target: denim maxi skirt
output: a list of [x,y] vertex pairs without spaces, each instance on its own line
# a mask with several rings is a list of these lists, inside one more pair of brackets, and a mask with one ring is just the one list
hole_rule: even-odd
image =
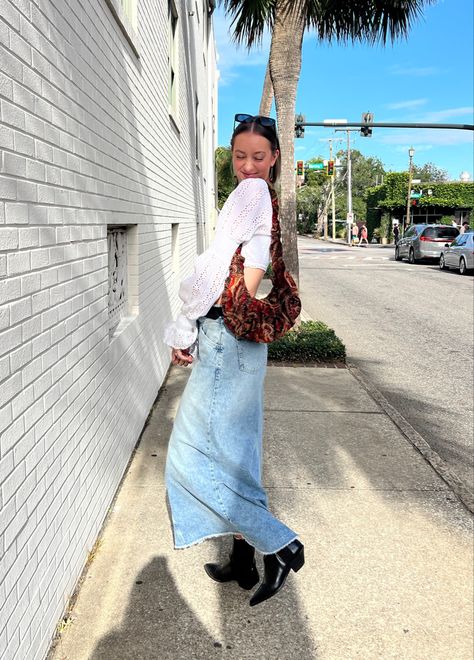
[[238,339],[225,326],[222,318],[215,320],[203,317],[198,322],[198,356],[182,396],[169,443],[165,474],[168,500],[172,522],[175,548],[185,548],[209,538],[225,535],[240,534],[262,554],[275,553],[296,538],[297,534],[273,516],[268,509],[267,496],[262,483],[263,387],[267,357],[267,345]]

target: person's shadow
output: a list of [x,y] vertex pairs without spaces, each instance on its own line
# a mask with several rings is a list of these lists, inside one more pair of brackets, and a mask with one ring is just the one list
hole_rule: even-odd
[[[248,602],[250,593],[241,589],[234,583],[215,586],[198,572],[194,589],[207,588],[218,588],[220,620],[218,624],[221,632],[218,638],[213,637],[180,594],[165,557],[157,555],[137,576],[122,624],[103,637],[98,643],[88,660],[188,660],[224,657],[235,660],[286,660],[292,658],[303,660],[312,660],[317,657],[306,627],[305,617],[300,615],[296,597],[289,583],[285,586],[283,598],[274,597],[272,601],[250,609]],[[229,545],[229,539],[216,539],[213,543],[218,547],[218,559],[224,559]],[[184,565],[183,581],[191,579]],[[204,573],[201,566],[197,565],[194,570]],[[216,554],[209,544],[209,555]],[[206,600],[203,593],[202,607]]]

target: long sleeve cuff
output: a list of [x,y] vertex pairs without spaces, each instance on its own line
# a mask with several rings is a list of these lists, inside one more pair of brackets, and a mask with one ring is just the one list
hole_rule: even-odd
[[175,321],[167,326],[164,333],[164,342],[171,347],[176,348],[185,349],[192,348],[197,338],[197,324],[195,320],[192,320],[181,314],[180,314]]

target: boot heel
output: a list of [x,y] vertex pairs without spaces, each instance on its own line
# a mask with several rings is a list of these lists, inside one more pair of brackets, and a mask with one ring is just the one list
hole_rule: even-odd
[[292,562],[290,567],[295,573],[299,571],[303,566],[305,562],[304,555],[304,548],[302,547],[300,551],[294,558]]
[[257,570],[254,571],[256,572],[242,579],[237,580],[239,587],[245,590],[251,590],[259,581],[259,576]]

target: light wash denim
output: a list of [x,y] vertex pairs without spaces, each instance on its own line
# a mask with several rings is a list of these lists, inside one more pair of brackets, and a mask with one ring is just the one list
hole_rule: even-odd
[[266,493],[262,485],[263,388],[267,357],[267,345],[238,339],[225,327],[222,318],[215,320],[202,317],[198,322],[198,356],[180,402],[169,444],[165,475],[173,528],[175,548],[184,548],[216,536],[239,533],[262,554],[275,553],[296,538],[297,534],[273,516],[268,509]]

